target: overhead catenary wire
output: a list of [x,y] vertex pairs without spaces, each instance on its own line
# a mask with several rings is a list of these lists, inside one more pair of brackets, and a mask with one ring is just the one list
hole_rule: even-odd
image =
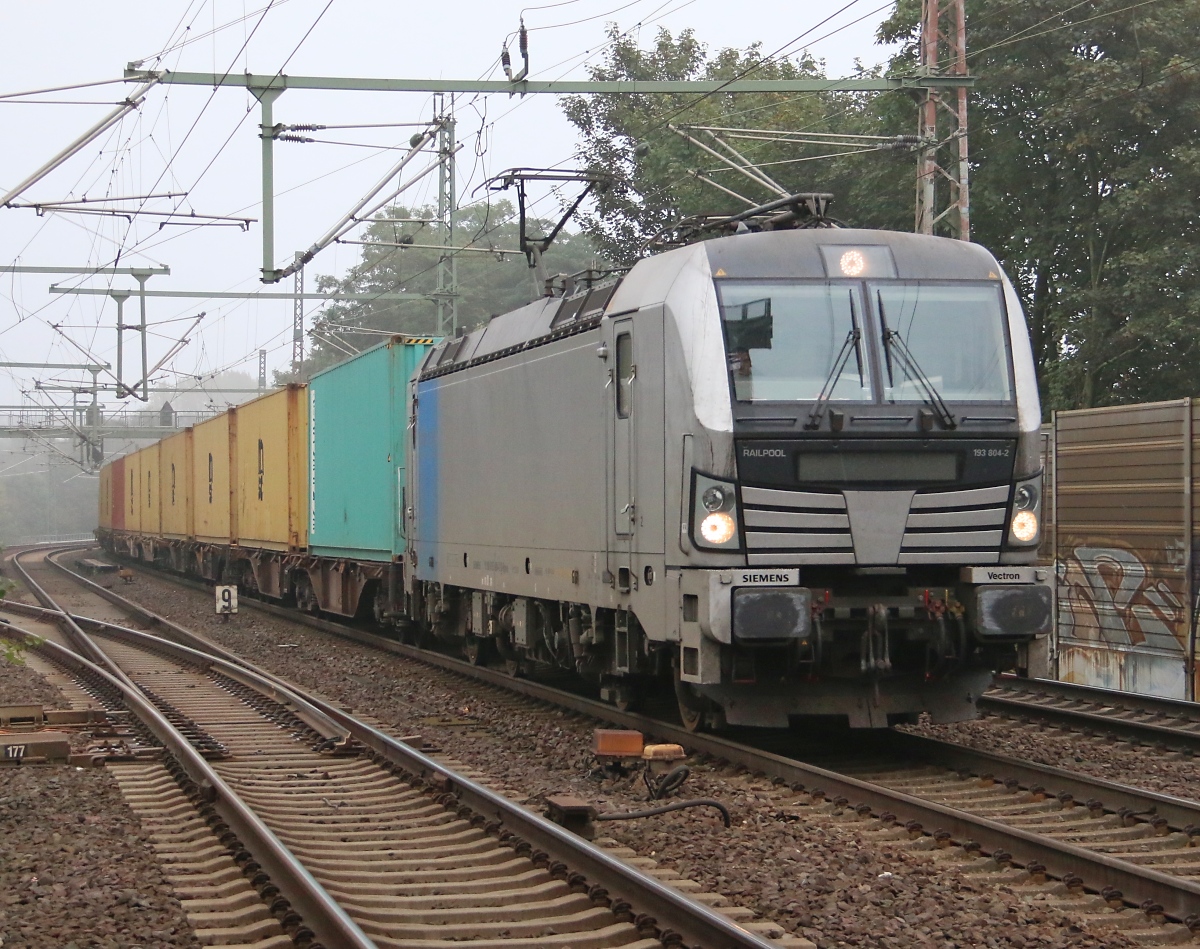
[[[124,239],[121,243],[126,246],[126,253],[128,250],[128,242],[130,234],[128,230]],[[271,9],[272,5],[273,6],[277,4],[273,3],[259,11],[265,15],[265,11]],[[151,212],[143,206],[141,209],[142,213],[148,213],[152,214],[157,213],[163,213],[161,212]],[[167,162],[167,170],[169,170],[170,163],[174,160],[171,157]],[[185,136],[184,142],[180,142],[179,148],[185,144],[187,136]],[[308,31],[310,32],[305,34],[305,39],[311,32],[312,26]],[[325,10],[327,10],[330,4],[326,4]],[[174,152],[174,154],[178,154],[178,147]],[[182,213],[186,215],[188,213],[185,209]],[[193,130],[195,127],[195,123],[193,123]],[[326,11],[322,10],[322,15]],[[243,43],[243,50],[245,46],[245,43]],[[303,37],[300,42],[303,43]],[[300,44],[297,44],[297,48],[298,48]],[[161,174],[159,179],[161,181]],[[261,22],[261,16],[260,18],[260,24]],[[120,254],[117,258],[119,259]],[[318,17],[319,22],[320,17]],[[247,41],[249,38],[247,36]],[[312,25],[315,26],[315,23]],[[256,27],[257,29],[257,24]],[[249,34],[252,35],[254,34]],[[91,232],[94,233],[96,232]]]
[[[151,242],[146,242],[154,246],[162,246],[162,241],[149,241]],[[548,196],[548,198],[549,199],[552,199],[552,196]],[[547,198],[543,198],[545,199],[538,199],[539,201],[542,200],[547,199]],[[139,244],[143,243],[139,241],[138,244]]]

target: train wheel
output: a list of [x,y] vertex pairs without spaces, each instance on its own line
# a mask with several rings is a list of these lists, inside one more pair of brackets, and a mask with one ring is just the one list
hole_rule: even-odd
[[465,639],[463,649],[465,656],[470,663],[475,666],[486,665],[490,658],[490,641],[473,635],[467,635]]
[[297,606],[301,611],[315,615],[319,612],[319,604],[314,590],[307,574],[301,574],[295,584],[295,597]]
[[703,696],[697,694],[691,686],[681,680],[677,669],[674,678],[674,688],[681,721],[686,730],[693,733],[707,731],[709,714],[711,707],[710,701]]
[[415,645],[417,635],[416,628],[417,624],[410,619],[403,619],[395,626],[395,634],[397,638],[402,644],[411,645]]
[[634,684],[623,684],[615,689],[613,703],[618,710],[624,712],[633,712],[638,710],[641,704],[641,690]]
[[505,671],[511,678],[518,678],[522,676],[523,672],[523,666],[520,656],[509,659],[505,658],[504,665]]
[[387,627],[391,625],[391,618],[389,614],[390,603],[386,590],[381,588],[376,590],[375,594],[372,599],[372,615],[376,625],[382,627]]

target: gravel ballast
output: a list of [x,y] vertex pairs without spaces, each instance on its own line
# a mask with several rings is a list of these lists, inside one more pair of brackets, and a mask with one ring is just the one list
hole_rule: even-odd
[[[826,947],[846,946],[923,947],[1131,947],[1138,944],[1103,924],[1113,916],[1101,903],[1083,913],[1078,902],[1063,901],[1045,886],[1027,885],[1019,872],[998,872],[988,860],[965,861],[959,850],[939,851],[849,812],[838,814],[831,804],[809,807],[807,797],[733,770],[693,761],[684,797],[713,797],[729,805],[734,825],[726,831],[711,810],[687,810],[639,821],[603,823],[602,832],[627,847]],[[406,734],[418,733],[534,805],[551,793],[572,793],[591,801],[602,812],[644,808],[646,792],[638,776],[614,776],[598,769],[588,750],[596,723],[485,687],[468,686],[440,671],[246,609],[225,624],[211,616],[211,597],[139,571],[136,583],[120,592],[220,642],[254,662]]]
[[[104,769],[27,763],[0,766],[0,945],[5,949],[146,949],[199,946],[149,843],[111,776]],[[32,670],[0,661],[0,705],[40,703],[49,707],[63,707],[60,693]]]

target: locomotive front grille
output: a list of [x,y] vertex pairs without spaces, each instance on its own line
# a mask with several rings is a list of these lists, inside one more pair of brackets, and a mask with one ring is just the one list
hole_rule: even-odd
[[[895,531],[887,561],[898,564],[985,564],[998,562],[1008,510],[1010,486],[1006,484],[992,487],[927,493],[898,492]],[[878,558],[865,561],[856,548],[846,497],[841,493],[742,487],[742,502],[748,565],[756,566],[786,563],[848,565],[864,562],[880,562]]]
[[985,564],[998,562],[1009,501],[1010,486],[1006,484],[992,487],[914,495],[905,527],[898,564],[940,563],[945,564]]
[[840,493],[805,492],[743,487],[742,498],[748,564],[763,565],[783,562],[805,564],[855,564],[854,545],[845,499]]

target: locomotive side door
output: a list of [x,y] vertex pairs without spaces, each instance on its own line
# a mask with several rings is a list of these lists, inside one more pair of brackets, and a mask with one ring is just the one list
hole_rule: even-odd
[[636,514],[635,443],[637,371],[633,324],[632,319],[622,319],[611,323],[612,374],[609,387],[612,394],[609,401],[613,428],[612,479],[613,486],[611,515],[612,531],[616,542],[613,549],[626,553],[631,550]]

